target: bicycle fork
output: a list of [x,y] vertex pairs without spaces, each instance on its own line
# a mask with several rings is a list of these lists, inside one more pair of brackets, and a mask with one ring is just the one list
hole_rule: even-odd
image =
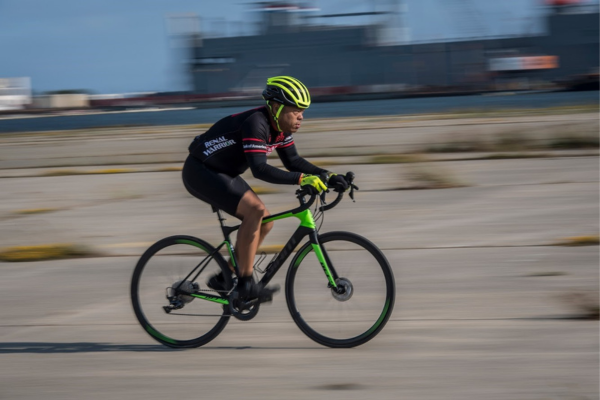
[[325,247],[320,244],[318,239],[318,235],[316,231],[314,231],[309,235],[311,246],[328,280],[328,287],[334,289],[339,293],[341,293],[337,290],[342,288],[337,286],[337,281],[339,277],[329,256]]
[[312,250],[323,270],[328,282],[328,287],[338,289],[336,281],[338,276],[325,248],[321,246],[318,238],[318,234],[315,229],[301,226],[297,230],[292,236],[278,255],[269,264],[265,269],[265,273],[261,281],[265,285],[270,281],[297,246],[299,242],[307,236],[309,237],[309,243],[303,246],[299,253],[296,256],[296,261],[292,267],[297,268],[308,253]]

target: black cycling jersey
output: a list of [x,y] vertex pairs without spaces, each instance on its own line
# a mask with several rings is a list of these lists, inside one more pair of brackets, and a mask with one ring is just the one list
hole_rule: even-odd
[[[240,175],[250,167],[255,178],[278,184],[298,184],[301,173],[318,175],[327,171],[313,165],[297,154],[292,135],[277,131],[272,126],[269,120],[267,108],[265,106],[229,116],[220,120],[204,133],[196,137],[189,147],[190,154],[201,161],[210,168],[233,177]],[[275,149],[288,172],[274,167],[267,164],[267,156]]]

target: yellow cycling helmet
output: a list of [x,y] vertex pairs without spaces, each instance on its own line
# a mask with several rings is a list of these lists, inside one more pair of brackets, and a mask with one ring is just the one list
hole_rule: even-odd
[[278,102],[284,105],[297,107],[303,109],[309,108],[311,101],[309,92],[306,86],[301,82],[293,77],[285,76],[277,76],[275,77],[268,78],[266,87],[262,94],[263,97],[267,102],[271,100]]

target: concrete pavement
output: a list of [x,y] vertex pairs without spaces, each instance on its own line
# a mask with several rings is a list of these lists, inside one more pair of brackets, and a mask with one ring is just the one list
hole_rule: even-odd
[[[167,397],[203,397],[267,399],[508,399],[598,399],[598,322],[583,319],[587,306],[598,304],[598,246],[570,247],[552,245],[566,237],[599,234],[598,156],[503,160],[454,161],[408,164],[343,164],[332,166],[335,171],[354,170],[361,188],[355,204],[347,200],[326,215],[323,231],[348,230],[364,235],[381,247],[393,268],[397,287],[396,306],[390,322],[374,340],[356,349],[335,350],[322,347],[304,336],[290,317],[282,293],[251,322],[232,320],[218,338],[203,348],[175,352],[155,343],[136,322],[129,300],[129,282],[138,257],[150,243],[172,234],[190,234],[218,243],[216,216],[184,190],[178,171],[159,171],[161,160],[176,166],[191,132],[176,134],[125,131],[101,137],[87,134],[12,136],[0,140],[0,247],[28,244],[73,243],[93,247],[102,257],[20,263],[0,263],[0,399],[163,399]],[[417,134],[411,129],[366,130],[355,137],[335,129],[326,135],[299,135],[300,146],[313,155],[342,139],[363,153],[380,153],[388,144],[434,143],[450,132],[446,121],[429,121]],[[465,187],[428,190],[393,190],[413,186],[415,168],[429,168],[465,183]],[[295,207],[292,187],[273,187],[249,178],[250,184],[278,190],[262,197],[272,213]],[[147,172],[58,176],[42,176],[62,164],[76,169],[121,168],[120,161]],[[286,220],[277,223],[265,244],[282,245],[298,223]],[[495,132],[493,121],[474,123],[464,124],[480,132]],[[554,116],[537,123],[553,123],[567,116]],[[282,285],[286,270],[281,270],[275,280]],[[373,147],[361,141],[370,134]]]

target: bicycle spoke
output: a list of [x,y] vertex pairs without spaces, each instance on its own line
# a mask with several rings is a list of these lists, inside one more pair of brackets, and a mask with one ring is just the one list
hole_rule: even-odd
[[363,343],[376,335],[388,318],[393,304],[394,290],[393,277],[385,259],[371,243],[353,234],[337,232],[323,235],[322,242],[339,277],[337,283],[339,287],[350,292],[337,293],[327,287],[327,280],[313,251],[308,252],[301,261],[299,266],[290,268],[286,285],[286,293],[290,310],[295,321],[302,330],[315,341],[333,347],[349,347]]
[[[227,267],[226,263],[218,253],[213,258],[207,259],[212,247],[206,244],[194,245],[194,241],[169,238],[163,243],[159,242],[157,248],[149,250],[150,254],[142,257],[134,275],[132,286],[132,298],[137,317],[151,336],[165,344],[177,347],[188,347],[201,345],[215,337],[223,328],[229,319],[223,305],[184,294],[200,291],[219,296],[217,292],[207,287],[205,283],[209,277]],[[192,280],[201,269],[189,275],[204,259],[206,266],[193,282]]]

